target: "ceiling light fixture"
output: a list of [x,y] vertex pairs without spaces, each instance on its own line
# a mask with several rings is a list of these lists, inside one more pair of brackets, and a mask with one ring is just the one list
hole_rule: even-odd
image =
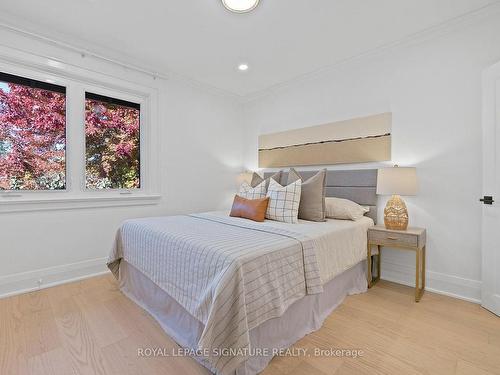
[[222,0],[223,5],[229,10],[236,13],[244,13],[249,12],[256,8],[259,4],[259,0]]
[[239,65],[238,68],[241,71],[247,71],[249,68],[248,64],[243,63]]

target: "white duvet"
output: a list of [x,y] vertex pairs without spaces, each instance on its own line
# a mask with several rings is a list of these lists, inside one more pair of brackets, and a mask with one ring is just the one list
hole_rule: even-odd
[[[319,265],[322,282],[324,284],[332,279],[339,274],[355,265],[362,260],[366,259],[367,249],[367,232],[368,228],[374,225],[373,220],[366,216],[356,221],[346,220],[327,219],[325,222],[315,222],[303,220],[299,220],[299,224],[291,224],[268,220],[264,222],[267,225],[302,233],[316,240],[318,245],[316,248],[316,254]],[[222,216],[227,216],[228,212],[223,211],[213,213]]]

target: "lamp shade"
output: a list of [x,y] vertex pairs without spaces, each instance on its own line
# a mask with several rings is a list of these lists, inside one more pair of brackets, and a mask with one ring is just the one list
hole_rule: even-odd
[[412,167],[402,167],[394,166],[396,167],[378,169],[377,178],[377,188],[376,193],[380,195],[416,195],[417,191],[417,183],[416,168]]

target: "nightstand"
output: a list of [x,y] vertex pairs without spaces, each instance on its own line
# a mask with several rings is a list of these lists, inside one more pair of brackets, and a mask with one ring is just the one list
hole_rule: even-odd
[[[373,286],[380,278],[381,271],[380,267],[381,251],[383,246],[401,249],[415,251],[416,255],[415,299],[416,302],[419,302],[425,289],[425,263],[426,241],[426,230],[422,228],[410,227],[405,231],[387,229],[383,226],[375,226],[368,229],[367,261],[368,273],[368,287]],[[376,279],[372,279],[372,248],[376,245],[378,250],[377,265],[377,275]]]

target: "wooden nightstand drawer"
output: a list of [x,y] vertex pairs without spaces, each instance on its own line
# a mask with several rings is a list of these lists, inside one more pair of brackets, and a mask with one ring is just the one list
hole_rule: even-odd
[[385,231],[369,230],[368,233],[368,240],[372,243],[374,243],[388,246],[392,245],[399,246],[403,246],[418,247],[418,236],[413,234],[392,232]]

